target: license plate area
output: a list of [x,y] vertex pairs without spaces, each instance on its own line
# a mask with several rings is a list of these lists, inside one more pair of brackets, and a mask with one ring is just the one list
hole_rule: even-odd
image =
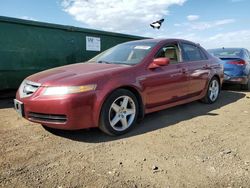
[[14,100],[14,107],[15,109],[21,117],[24,117],[24,104],[22,102],[15,99]]

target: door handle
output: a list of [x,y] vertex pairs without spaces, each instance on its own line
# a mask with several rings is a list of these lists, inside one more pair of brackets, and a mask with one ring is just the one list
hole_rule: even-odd
[[210,66],[206,64],[206,65],[203,66],[204,69],[211,69],[211,67]]
[[186,69],[188,68],[182,68],[181,71],[183,74],[186,74],[188,70]]

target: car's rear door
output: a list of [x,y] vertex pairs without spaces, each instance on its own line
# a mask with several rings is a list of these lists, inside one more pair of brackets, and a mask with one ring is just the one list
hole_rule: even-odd
[[198,95],[200,95],[202,91],[206,88],[206,86],[211,69],[211,64],[208,58],[201,48],[197,45],[191,44],[193,43],[182,42],[181,45],[183,60],[186,65],[188,70],[189,78],[188,85],[189,83],[189,89],[188,93],[190,97]]

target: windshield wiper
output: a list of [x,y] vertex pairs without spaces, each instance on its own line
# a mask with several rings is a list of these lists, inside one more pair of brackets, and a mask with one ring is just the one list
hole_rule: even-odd
[[135,65],[131,63],[127,63],[119,61],[115,61],[111,62],[105,61],[99,60],[101,61],[97,61],[97,63],[111,64],[124,65]]
[[112,64],[113,63],[105,61],[99,60],[101,61],[97,61],[97,63]]

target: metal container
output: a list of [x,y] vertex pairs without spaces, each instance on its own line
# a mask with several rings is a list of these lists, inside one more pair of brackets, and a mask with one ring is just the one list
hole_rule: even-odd
[[95,30],[61,25],[31,21],[0,16],[0,90],[12,89],[16,89],[20,84],[24,78],[34,73],[51,68],[55,67],[79,62],[83,62],[91,58],[101,52],[117,44],[128,41],[134,40],[145,39],[144,37],[135,36],[109,32]]

